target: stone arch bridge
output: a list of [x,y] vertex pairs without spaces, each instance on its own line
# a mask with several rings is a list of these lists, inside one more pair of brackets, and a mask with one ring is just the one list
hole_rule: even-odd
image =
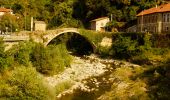
[[[94,43],[91,42],[93,41],[88,40],[88,38],[80,33],[79,30],[80,29],[74,28],[61,28],[59,29],[53,30],[49,30],[45,32],[40,31],[28,32],[24,31],[22,32],[16,33],[9,35],[1,35],[2,38],[3,36],[3,41],[5,41],[5,43],[10,44],[14,44],[19,42],[20,41],[24,41],[31,40],[31,39],[36,42],[41,43],[42,43],[46,46],[51,43],[53,43],[53,40],[64,35],[65,34],[75,36],[75,35],[82,39],[83,41],[87,41],[84,43],[89,44],[87,45],[91,47],[93,52],[95,51],[95,47]],[[81,46],[85,45],[83,44],[84,45],[79,45]],[[8,48],[10,48],[9,46]]]

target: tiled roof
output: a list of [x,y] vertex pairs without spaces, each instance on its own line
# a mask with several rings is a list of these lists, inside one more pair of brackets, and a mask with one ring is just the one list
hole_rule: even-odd
[[0,12],[9,12],[13,10],[5,8],[0,8]]
[[96,19],[90,21],[92,22],[93,21],[97,21],[105,19],[110,19],[107,17],[103,17],[99,18]]
[[167,4],[166,4],[156,7],[145,10],[139,13],[137,16],[140,16],[154,13],[166,12],[170,11],[170,3],[169,3]]

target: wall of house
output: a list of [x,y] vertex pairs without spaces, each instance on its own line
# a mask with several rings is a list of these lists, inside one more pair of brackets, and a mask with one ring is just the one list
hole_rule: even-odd
[[46,24],[42,23],[35,23],[34,26],[34,30],[37,31],[46,31]]
[[162,14],[163,23],[162,24],[162,32],[165,33],[170,32],[170,12],[166,12]]
[[137,17],[137,30],[138,32],[142,32],[143,30],[143,32],[147,31],[153,33],[165,33],[169,32],[170,34],[170,12],[165,12],[163,13],[157,13],[141,16]]
[[109,17],[108,19],[104,19],[102,20],[96,21],[96,31],[104,31],[103,28],[103,26],[104,28],[109,21]]
[[146,32],[157,33],[158,31],[158,17],[159,19],[158,15],[159,16],[156,12],[155,14],[151,14],[137,17],[137,31],[140,32]]

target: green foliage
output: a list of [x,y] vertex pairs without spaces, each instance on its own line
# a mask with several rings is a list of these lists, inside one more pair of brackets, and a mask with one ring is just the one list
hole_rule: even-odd
[[32,65],[41,73],[51,75],[56,74],[64,70],[64,68],[70,66],[71,60],[72,60],[70,55],[69,55],[67,50],[65,46],[63,44],[61,45],[51,45],[47,47],[45,47],[41,44],[39,44],[32,42],[21,42],[18,44],[14,46],[9,50],[8,51],[4,51],[5,47],[2,41],[0,43],[0,51],[2,51],[0,54],[0,71],[2,72],[9,67],[14,67],[19,65],[28,66]]
[[98,55],[99,53],[101,57],[107,57],[112,55],[113,53],[109,50],[111,50],[111,47],[108,47],[98,46],[97,51]]
[[[19,28],[18,24],[19,20],[18,22],[17,17],[9,14],[4,14],[6,15],[3,15],[0,21],[0,26],[1,30],[5,32],[6,31],[10,32],[12,31],[14,31],[12,32],[17,31],[15,30]],[[9,27],[8,28],[8,29],[5,28]]]
[[151,52],[152,48],[151,35],[146,33],[147,34],[141,34],[143,35],[139,34],[135,33],[136,34],[130,33],[117,33],[119,34],[115,34],[115,36],[113,38],[113,43],[111,51],[113,56],[117,58],[124,59],[130,59],[134,57],[134,56],[145,55],[146,52]]
[[10,51],[14,53],[14,58],[15,62],[19,63],[20,65],[29,66],[31,62],[30,61],[30,55],[32,51],[32,50],[35,46],[35,43],[31,42],[20,42],[17,46],[16,44],[14,48],[13,46],[13,51]]
[[[108,16],[108,17],[112,15],[112,19],[116,21],[117,22],[129,22],[136,19],[136,14],[145,9],[147,9],[153,7],[157,4],[161,4],[161,1],[157,2],[154,0],[148,0],[150,1],[143,0],[137,1],[139,0],[131,0],[133,1],[125,0],[75,0],[37,0],[39,1],[33,0],[26,0],[28,1],[22,0],[0,0],[0,6],[4,6],[8,8],[10,8],[11,7],[14,11],[14,13],[19,15],[20,16],[20,20],[21,22],[26,24],[27,28],[30,29],[28,27],[30,23],[29,21],[31,16],[38,20],[43,20],[48,23],[49,23],[49,28],[59,27],[79,27],[88,26],[88,22],[93,19],[98,18],[104,16]],[[23,29],[24,28],[22,23],[22,27],[19,28]]]
[[59,83],[55,86],[56,92],[56,96],[60,93],[61,93],[66,90],[70,88],[73,84],[72,82],[68,80],[68,81],[61,82]]
[[113,54],[113,56],[120,58],[124,58],[125,59],[129,58],[134,55],[135,55],[136,51],[137,42],[133,40],[132,41],[130,37],[123,37],[120,35],[119,34],[117,38],[113,43],[112,48],[113,52],[112,50]]
[[36,46],[34,47],[36,48],[34,48],[32,53],[31,60],[33,64],[34,68],[35,66],[37,70],[38,71],[44,74],[54,74],[59,72],[63,70],[64,70],[65,67],[70,66],[71,58],[68,54],[68,52],[67,52],[65,47],[61,45],[56,46],[58,47],[52,46],[50,46],[46,48],[42,45],[40,44]]
[[123,66],[125,67],[116,68],[116,69],[111,75],[111,76],[114,80],[114,83],[113,83],[110,91],[108,92],[107,92],[100,97],[99,100],[123,100],[121,99],[130,100],[148,100],[150,99],[147,93],[147,85],[143,80],[136,78],[131,78],[138,75],[139,74],[143,73],[143,69],[140,67],[129,67]]
[[27,99],[36,100],[48,100],[46,99],[54,100],[54,93],[52,93],[52,92],[43,81],[42,77],[39,75],[33,67],[26,67],[20,66],[22,67],[18,67],[14,70],[12,72],[8,77],[9,78],[1,79],[0,82],[0,99],[21,100],[29,100]]
[[1,73],[8,68],[13,64],[13,57],[11,55],[10,56],[8,52],[5,52],[5,46],[3,41],[1,37],[0,40],[0,71]]
[[[55,95],[54,90],[50,89],[44,81],[41,76],[38,72],[48,75],[51,75],[56,74],[64,70],[64,68],[70,66],[71,61],[71,57],[68,53],[65,46],[61,45],[55,46],[57,45],[51,45],[45,48],[42,44],[38,44],[33,42],[21,42],[13,47],[9,50],[5,52],[5,47],[3,42],[1,39],[0,44],[0,73],[4,73],[0,78],[0,99],[21,100],[19,99],[25,100],[29,99],[34,100],[53,100],[55,99]],[[32,66],[33,64],[33,67],[29,67]],[[67,84],[66,87],[64,88],[67,88]]]
[[111,37],[112,34],[108,33],[106,33],[102,32],[104,33],[100,32],[100,33],[93,31],[81,29],[80,32],[81,35],[83,35],[88,38],[89,41],[92,41],[96,46],[100,45],[97,43],[100,43],[102,40],[104,36]]

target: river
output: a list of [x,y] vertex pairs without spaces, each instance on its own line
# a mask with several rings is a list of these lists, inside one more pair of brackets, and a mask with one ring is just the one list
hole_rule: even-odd
[[97,55],[92,55],[90,56],[78,57],[74,57],[73,61],[71,65],[71,66],[61,73],[60,74],[49,77],[46,77],[46,80],[51,87],[54,87],[58,85],[65,84],[66,82],[67,89],[65,89],[57,95],[57,100],[95,100],[101,96],[105,92],[110,90],[112,85],[114,82],[114,78],[112,78],[110,74],[113,72],[114,72],[115,68],[123,66],[139,66],[127,62],[110,59],[102,59],[96,56]]

